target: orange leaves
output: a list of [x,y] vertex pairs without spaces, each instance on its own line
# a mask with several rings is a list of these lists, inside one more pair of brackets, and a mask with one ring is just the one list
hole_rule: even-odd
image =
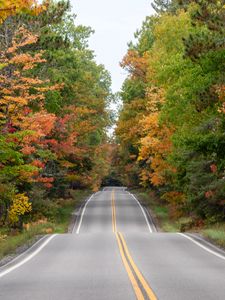
[[183,213],[182,208],[184,204],[185,204],[187,200],[186,196],[183,192],[175,191],[171,191],[163,194],[162,199],[168,202],[170,209],[170,217],[172,217],[176,219],[179,217],[181,217]]
[[39,168],[43,169],[45,166],[45,164],[39,160],[35,159],[37,160],[34,160],[31,164],[36,167]]
[[53,129],[55,125],[56,120],[56,116],[53,114],[48,113],[44,110],[41,110],[40,112],[29,115],[24,118],[24,122],[21,125],[21,129],[26,130],[30,130],[35,132],[35,137],[39,139],[42,137],[44,137],[50,134]]
[[8,62],[9,64],[16,65],[23,65],[22,70],[29,70],[34,68],[38,63],[42,63],[46,60],[41,58],[42,53],[41,55],[40,53],[33,56],[32,56],[28,54],[22,53],[24,54],[19,54],[13,57]]
[[[95,180],[95,188],[99,187],[101,179],[105,172],[105,154],[107,150],[99,147],[107,139],[105,126],[107,126],[108,119],[106,107],[109,103],[110,87],[110,77],[103,67],[94,62],[94,56],[90,55],[86,46],[86,39],[91,31],[83,27],[78,37],[75,46],[72,40],[66,39],[63,30],[64,26],[70,24],[68,34],[80,31],[78,26],[72,24],[72,14],[69,23],[64,19],[68,14],[68,3],[51,3],[49,11],[37,18],[27,17],[22,13],[38,13],[40,7],[46,9],[41,5],[35,5],[41,1],[29,0],[4,0],[4,7],[10,11],[9,16],[18,15],[18,17],[8,19],[4,24],[2,30],[4,38],[1,49],[0,58],[0,132],[4,139],[0,145],[9,143],[8,155],[1,159],[1,170],[4,169],[7,174],[6,183],[11,182],[12,186],[21,191],[26,190],[34,199],[36,190],[46,192],[44,188],[51,188],[54,183],[56,188],[51,195],[64,192],[60,190],[60,185],[64,186],[68,174],[73,175],[78,173],[80,182],[78,186],[91,185]],[[56,38],[52,44],[45,43],[53,34]],[[43,31],[42,26],[49,24],[47,31]],[[0,22],[4,19],[0,7]],[[47,53],[37,51],[41,48],[46,49]],[[43,57],[43,53],[50,60],[46,62]],[[41,34],[41,36],[34,34],[28,30]],[[49,20],[54,13],[55,19]],[[40,63],[47,63],[43,68]],[[68,187],[73,185],[72,179]],[[65,196],[69,194],[65,188]],[[46,77],[50,80],[41,80]],[[57,84],[64,81],[66,84]],[[59,91],[65,85],[63,91]],[[53,177],[57,178],[55,183]],[[23,27],[18,28],[22,23]],[[76,188],[76,182],[73,187]]]
[[41,107],[40,101],[44,99],[44,95],[36,89],[45,83],[42,80],[25,76],[25,71],[34,68],[36,64],[45,61],[41,57],[43,53],[39,53],[32,55],[25,52],[21,53],[20,51],[22,47],[29,45],[37,41],[37,37],[22,27],[15,33],[12,45],[6,52],[2,54],[0,61],[4,66],[1,70],[0,80],[1,90],[1,97],[0,104],[3,105],[5,113],[5,124],[12,122],[18,126],[21,122],[21,118],[23,118],[23,109],[33,101],[37,101]]
[[37,15],[38,14],[42,11],[46,9],[46,5],[42,5],[38,4],[38,1],[34,0],[0,0],[0,23],[2,23],[6,18],[10,16],[15,15],[22,12],[28,12],[31,14]]
[[147,109],[149,114],[143,118],[140,122],[141,128],[144,136],[141,140],[141,145],[139,151],[139,156],[138,161],[145,160],[151,170],[148,174],[149,178],[146,178],[146,172],[144,178],[142,174],[141,177],[142,182],[146,181],[150,181],[154,186],[162,185],[166,183],[166,179],[165,174],[166,171],[175,172],[175,171],[166,161],[166,156],[170,153],[172,146],[171,137],[173,133],[173,129],[169,127],[165,124],[161,124],[159,119],[160,107],[165,101],[164,96],[164,91],[154,87],[150,87],[152,88],[147,89],[146,96],[148,101],[147,104]]
[[28,45],[34,44],[37,42],[38,38],[38,36],[33,34],[27,29],[25,27],[21,26],[16,32],[13,38],[12,43],[12,44],[6,51],[7,54],[11,54],[18,51],[21,48]]
[[[8,66],[12,65],[16,65],[21,66],[23,71],[31,69],[35,67],[38,63],[42,63],[46,62],[46,60],[42,58],[43,54],[43,51],[41,51],[32,55],[28,53],[21,52],[22,48],[29,45],[33,44],[37,42],[38,38],[37,36],[33,34],[23,27],[20,27],[16,32],[14,36],[14,38],[12,42],[12,46],[7,49],[5,55],[5,64]],[[14,76],[20,76],[20,72],[18,70],[14,70]],[[29,78],[26,78],[27,82],[30,83]],[[41,84],[40,80],[39,82],[32,82],[36,84],[38,83]]]
[[224,113],[225,115],[225,85],[220,85],[222,86],[217,87],[217,93],[219,97],[220,103],[221,103],[219,109],[217,110],[221,113]]
[[[64,84],[63,83],[61,84],[56,84],[48,86],[42,87],[44,86],[37,86],[36,85],[35,90],[41,93],[46,92],[59,90],[63,88]],[[43,82],[42,80],[42,83],[46,83],[46,84],[50,82],[47,80]],[[37,82],[36,83],[37,85]]]
[[127,103],[125,104],[122,112],[121,111],[121,116],[116,129],[116,134],[125,142],[131,142],[135,144],[140,141],[139,140],[140,136],[142,135],[139,122],[142,120],[146,112],[145,111],[146,101],[143,99],[134,99],[131,103]]
[[156,87],[149,87],[147,88],[146,89],[146,98],[148,102],[147,103],[147,111],[152,113],[155,112],[160,111],[161,107],[165,102],[165,91]]
[[46,188],[51,188],[52,186],[53,181],[54,183],[54,178],[52,177],[38,177],[36,181],[40,183],[43,183]]
[[[137,82],[139,80],[144,84],[142,88],[144,88],[144,98],[139,97],[135,97],[127,103],[125,103],[122,111],[116,132],[123,144],[127,145],[129,150],[130,144],[133,147],[138,147],[139,152],[137,160],[141,166],[140,171],[140,179],[143,185],[147,185],[149,182],[155,186],[166,184],[166,172],[175,172],[175,169],[170,166],[166,160],[171,150],[172,146],[171,137],[174,131],[171,126],[161,122],[160,117],[161,110],[166,100],[164,89],[158,87],[154,85],[154,80],[149,79],[149,52],[142,54],[134,50],[129,50],[127,54],[124,58],[121,64],[130,74],[130,84]],[[149,86],[145,87],[148,80],[149,82]]]
[[27,145],[24,145],[21,150],[21,152],[25,155],[30,155],[36,152],[36,151],[35,147]]
[[185,195],[181,192],[176,191],[172,191],[164,193],[163,197],[161,198],[167,201],[171,204],[177,205],[175,204],[181,205],[179,204],[185,203],[186,199]]
[[131,77],[138,78],[136,77],[141,78],[145,81],[145,77],[147,69],[147,54],[143,55],[145,56],[140,56],[138,52],[134,50],[129,50],[125,57],[124,56],[123,60],[120,65],[125,69],[131,74]]
[[[60,87],[58,85],[51,87],[47,87],[45,82],[36,77],[28,77],[27,70],[31,70],[39,63],[46,62],[42,57],[42,52],[31,55],[25,51],[24,47],[32,44],[37,41],[37,37],[22,27],[15,34],[11,47],[2,54],[0,61],[4,66],[1,70],[0,80],[1,90],[1,98],[0,102],[2,106],[2,120],[2,133],[9,136],[8,139],[15,143],[18,150],[22,155],[23,161],[21,161],[21,165],[18,169],[18,181],[23,182],[40,182],[47,188],[52,187],[53,179],[40,179],[49,155],[52,159],[55,157],[51,150],[53,143],[46,141],[51,140],[57,117],[53,114],[51,114],[44,110],[44,105],[43,101],[45,98],[44,92],[50,90],[54,90]],[[32,103],[35,103],[35,113],[32,109]],[[43,151],[43,158],[40,156],[39,151]],[[13,132],[17,139],[9,135]]]

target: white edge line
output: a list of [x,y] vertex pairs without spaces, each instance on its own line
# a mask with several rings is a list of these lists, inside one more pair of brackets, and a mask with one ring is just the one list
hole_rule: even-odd
[[[5,264],[1,266],[0,267],[0,271],[3,267],[4,268],[13,263],[19,259],[20,259],[20,257],[24,255],[31,250],[44,239],[46,239],[46,236],[48,235],[45,235],[39,239],[32,245],[23,252],[11,260]],[[0,272],[1,274],[1,270]]]
[[222,255],[206,247],[200,243],[196,241],[192,238],[182,233],[179,233],[177,234],[181,235],[187,239],[191,241],[195,244],[197,245],[206,251],[224,260],[225,260],[225,257]]
[[146,222],[148,226],[148,228],[151,234],[152,232],[153,234],[153,231],[150,225],[147,217],[145,212],[143,208],[139,202],[134,195],[129,192],[128,192],[135,200],[138,204],[141,209],[142,212],[145,218]]
[[[74,223],[73,228],[71,233],[73,234],[74,232],[74,230],[76,226],[77,222],[77,218],[76,218]],[[78,214],[77,215],[79,216],[81,211],[83,208],[83,206],[81,205],[78,211]]]
[[30,260],[40,252],[54,237],[58,235],[56,234],[55,234],[51,236],[46,240],[44,241],[42,245],[31,254],[24,259],[20,262],[11,267],[10,267],[4,271],[2,272],[0,272],[0,278],[4,276],[9,273],[18,268]]
[[83,208],[83,209],[80,220],[78,227],[76,231],[76,234],[80,234],[79,233],[81,226],[83,218],[87,205],[91,199],[92,199],[95,194],[93,194],[87,201],[84,207]]

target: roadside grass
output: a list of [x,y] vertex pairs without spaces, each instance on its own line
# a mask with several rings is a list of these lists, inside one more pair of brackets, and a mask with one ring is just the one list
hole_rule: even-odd
[[53,232],[54,228],[54,224],[52,223],[48,223],[44,224],[40,224],[30,228],[29,230],[25,230],[22,232],[14,234],[16,235],[11,235],[8,231],[4,230],[0,230],[0,261],[4,256],[15,253],[16,249],[21,246],[25,244],[31,245],[35,240],[36,235],[37,236],[41,236],[51,231]]
[[180,227],[180,220],[175,221],[170,219],[169,214],[169,210],[167,206],[162,202],[152,193],[144,190],[139,189],[137,190],[132,190],[132,191],[144,205],[151,209],[152,214],[157,224],[156,224],[159,229],[165,232],[175,232],[179,231]]
[[[166,203],[162,201],[156,196],[155,196],[153,192],[146,191],[141,189],[132,190],[132,194],[133,192],[143,204],[150,208],[154,218],[160,230],[164,232],[179,232],[183,231],[182,228],[184,228],[186,224],[188,225],[193,220],[189,217],[171,218],[170,214],[169,209]],[[207,224],[201,227],[194,227],[187,230],[189,232],[193,232],[198,233],[217,245],[225,249],[225,223],[220,223],[218,224]]]
[[214,242],[218,245],[225,249],[225,224],[216,224],[207,227],[201,230],[201,232],[203,235],[205,237]]
[[0,260],[7,255],[15,254],[18,247],[25,245],[29,246],[38,239],[37,238],[46,234],[59,233],[66,233],[69,225],[71,221],[71,214],[75,209],[91,192],[87,190],[75,190],[71,192],[72,198],[67,200],[59,199],[58,202],[58,207],[56,212],[55,221],[41,220],[30,224],[29,228],[25,229],[21,232],[15,231],[10,232],[8,228],[0,228]]

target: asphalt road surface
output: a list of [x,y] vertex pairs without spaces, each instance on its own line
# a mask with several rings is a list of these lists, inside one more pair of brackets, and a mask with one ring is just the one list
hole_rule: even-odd
[[0,269],[0,299],[7,300],[102,300],[158,299],[165,300],[225,300],[225,259],[224,252],[207,243],[193,236],[187,235],[163,233],[157,233],[151,218],[145,210],[133,196],[123,188],[105,188],[104,190],[93,195],[79,211],[79,215],[72,234],[51,235],[45,237],[25,253],[12,262]]

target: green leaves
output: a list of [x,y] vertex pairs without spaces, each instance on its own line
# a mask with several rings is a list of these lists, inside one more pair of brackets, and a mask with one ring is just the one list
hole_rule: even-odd
[[[120,144],[121,164],[124,168],[126,182],[134,184],[133,175],[139,176],[138,184],[148,187],[161,185],[161,190],[169,200],[171,211],[184,212],[214,221],[224,219],[224,200],[225,196],[224,181],[225,170],[224,113],[224,87],[225,83],[224,72],[225,51],[224,44],[224,6],[221,1],[195,1],[189,0],[179,1],[167,1],[155,0],[153,6],[158,13],[156,17],[148,17],[140,30],[136,32],[137,44],[130,44],[130,49],[122,64],[130,72],[124,83],[121,95],[124,105],[121,111],[116,132]],[[154,90],[163,91],[161,95],[162,103],[155,94]],[[145,71],[143,73],[143,59],[146,59]],[[131,148],[136,150],[134,156]],[[157,100],[161,104],[156,106]]]
[[[0,33],[2,37],[0,44],[0,83],[1,87],[0,96],[1,107],[0,114],[0,193],[8,196],[0,200],[0,214],[4,215],[4,223],[9,215],[9,206],[11,202],[11,210],[19,206],[19,202],[27,203],[29,196],[33,203],[40,201],[40,197],[68,197],[70,188],[79,188],[92,187],[95,191],[100,187],[102,179],[107,173],[109,169],[109,164],[106,128],[110,123],[110,117],[108,111],[112,97],[110,73],[103,66],[96,63],[93,51],[89,49],[88,40],[93,31],[90,27],[75,24],[75,17],[70,11],[70,5],[68,1],[50,1],[32,15],[23,10],[11,15],[4,15],[5,22],[0,26]],[[21,196],[14,208],[11,201],[16,194]],[[42,212],[33,211],[39,218]],[[20,217],[14,219],[19,222]]]

